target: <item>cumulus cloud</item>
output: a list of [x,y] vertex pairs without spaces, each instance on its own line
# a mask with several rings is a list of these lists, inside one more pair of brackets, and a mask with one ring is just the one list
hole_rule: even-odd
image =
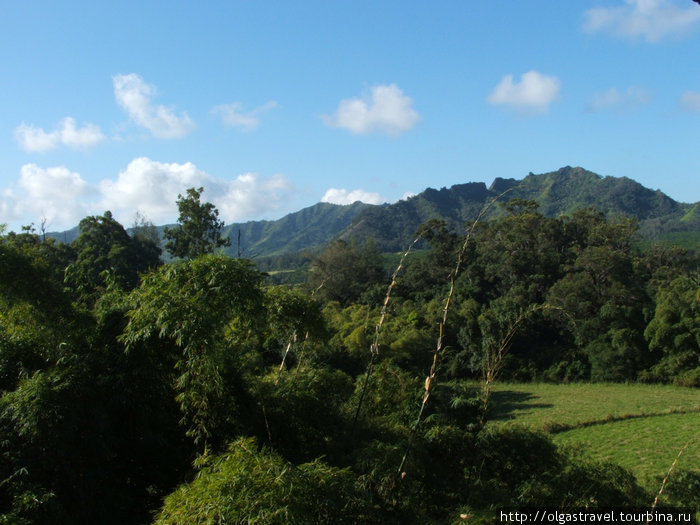
[[8,221],[15,221],[20,220],[22,216],[22,212],[19,201],[10,188],[4,188],[0,193],[0,217],[2,217],[2,221],[0,221],[0,225],[4,224]]
[[614,87],[605,91],[594,94],[586,107],[587,111],[594,112],[612,110],[620,112],[634,109],[640,106],[645,105],[652,99],[648,91],[642,88],[635,87],[631,87],[621,93]]
[[23,214],[36,218],[43,217],[50,219],[51,223],[67,227],[74,226],[80,218],[88,214],[89,210],[88,200],[97,195],[97,190],[87,182],[78,174],[62,166],[45,168],[40,167],[35,164],[27,164],[22,166],[18,185],[22,192],[22,196],[13,196],[16,204]]
[[113,77],[113,83],[115,98],[117,102],[127,113],[136,124],[147,129],[157,138],[178,138],[184,136],[194,129],[195,125],[186,113],[176,115],[172,108],[168,108],[162,105],[154,105],[153,100],[156,94],[156,87],[146,83],[139,75],[132,73],[125,75],[120,74]]
[[685,110],[691,112],[700,112],[700,92],[686,91],[681,97],[681,107]]
[[248,112],[244,112],[242,106],[239,102],[234,102],[230,104],[220,105],[213,108],[211,112],[221,118],[223,124],[227,126],[240,128],[244,131],[252,131],[258,128],[260,124],[260,115],[276,107],[277,101],[269,101],[269,102]]
[[74,226],[87,215],[101,215],[107,210],[112,211],[116,219],[126,226],[130,225],[137,211],[156,224],[174,223],[177,219],[178,213],[176,202],[178,194],[184,194],[189,187],[204,187],[204,200],[211,202],[218,208],[221,218],[227,222],[255,219],[278,208],[288,199],[293,187],[286,177],[280,174],[267,177],[254,173],[246,173],[231,179],[215,177],[199,169],[192,163],[162,163],[143,157],[134,159],[114,178],[104,179],[97,184],[89,184],[79,174],[62,167],[43,168],[33,164],[23,165],[17,185],[0,190],[0,216],[4,222],[24,224],[46,217],[53,229],[66,229]]
[[599,7],[587,10],[584,14],[583,30],[592,33],[602,31],[618,37],[641,38],[651,43],[656,42],[667,36],[686,33],[700,26],[700,10],[697,6],[688,4],[686,8],[681,8],[669,0],[625,0],[624,5],[609,8]]
[[221,218],[228,222],[236,221],[260,215],[277,208],[292,189],[291,183],[281,174],[266,178],[253,173],[242,174],[231,180],[216,178],[201,170],[191,163],[162,163],[143,157],[135,159],[117,176],[116,180],[103,180],[99,186],[103,197],[100,203],[100,208],[113,210],[118,217],[131,217],[136,210],[140,210],[152,221],[157,224],[174,221],[178,216],[176,201],[178,194],[184,194],[188,187],[204,187],[205,191],[204,199],[216,205],[220,213]]
[[509,106],[519,111],[541,113],[547,111],[550,104],[558,98],[560,90],[560,80],[555,76],[546,76],[534,70],[523,74],[519,82],[513,82],[513,75],[506,75],[490,94],[487,98],[488,102],[495,105]]
[[82,128],[77,128],[75,119],[71,117],[65,117],[58,125],[55,130],[48,132],[39,127],[22,123],[14,131],[15,138],[22,149],[31,152],[44,152],[63,146],[75,149],[85,149],[97,144],[105,139],[99,127],[93,124],[85,123]]
[[381,204],[387,201],[377,193],[369,192],[362,189],[357,189],[349,191],[345,189],[331,188],[325,192],[325,193],[321,200],[323,202],[345,205],[359,201],[370,204]]
[[412,99],[404,94],[398,86],[392,84],[374,86],[369,93],[360,98],[353,98],[341,100],[334,115],[322,117],[327,126],[345,128],[356,134],[381,133],[393,136],[397,136],[413,128],[421,120],[419,115],[412,107]]
[[256,173],[248,173],[237,176],[233,181],[219,181],[211,186],[219,196],[211,200],[217,205],[222,217],[227,218],[228,221],[239,221],[249,217],[277,209],[281,204],[287,200],[294,186],[283,174],[278,174],[268,177],[262,177]]
[[190,187],[208,186],[212,178],[191,163],[178,164],[157,162],[145,157],[133,159],[117,176],[116,179],[105,179],[98,184],[102,198],[99,204],[100,209],[111,210],[118,216],[133,214],[136,210],[140,211],[156,224],[172,220],[177,217],[176,199],[178,195]]

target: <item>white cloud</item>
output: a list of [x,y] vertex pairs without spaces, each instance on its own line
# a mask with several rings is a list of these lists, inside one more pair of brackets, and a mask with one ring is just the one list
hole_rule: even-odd
[[9,188],[4,188],[0,193],[0,218],[1,216],[0,225],[11,221],[16,221],[21,219],[22,215],[22,211],[17,198]]
[[691,31],[700,25],[700,10],[698,6],[689,4],[684,8],[679,7],[669,0],[626,0],[623,6],[609,8],[599,7],[587,10],[584,14],[583,30],[591,33],[601,31],[620,37],[636,38],[640,37],[651,43],[656,42],[669,35],[675,36]]
[[345,205],[359,201],[370,204],[381,204],[387,201],[377,193],[369,192],[362,189],[357,189],[349,191],[345,189],[329,188],[320,201],[323,202]]
[[102,180],[99,185],[102,198],[99,204],[100,209],[113,211],[117,217],[132,216],[137,209],[143,213],[152,221],[157,224],[167,221],[172,222],[177,218],[176,200],[179,193],[184,193],[187,188],[192,187],[208,186],[212,178],[191,163],[178,164],[157,162],[142,156],[131,161],[126,168],[118,174],[116,180],[110,179]]
[[23,150],[31,152],[45,152],[63,146],[75,149],[81,149],[88,148],[97,144],[105,139],[99,127],[93,124],[87,123],[81,128],[77,128],[75,118],[67,117],[60,122],[55,130],[47,133],[41,128],[23,123],[14,130],[15,138]]
[[152,101],[156,94],[156,87],[144,82],[139,75],[133,73],[125,75],[114,75],[113,84],[116,101],[128,114],[131,119],[138,125],[147,129],[157,138],[178,138],[184,136],[194,129],[195,125],[186,113],[177,116],[173,110],[162,105],[155,106]]
[[213,203],[219,210],[221,219],[229,223],[244,220],[255,219],[278,208],[287,201],[293,189],[292,184],[281,174],[265,177],[255,173],[242,174],[231,180],[215,177],[201,170],[191,163],[162,163],[144,157],[134,159],[114,178],[105,179],[94,185],[89,184],[79,174],[62,167],[43,168],[33,164],[22,166],[18,184],[0,190],[0,216],[3,222],[11,222],[11,229],[17,229],[17,224],[35,223],[43,217],[47,218],[52,229],[60,230],[75,226],[84,216],[101,215],[109,209],[124,226],[130,226],[137,211],[156,224],[174,223],[178,218],[177,197],[191,187],[204,187],[203,200]]
[[22,192],[22,196],[15,196],[15,201],[24,216],[31,216],[35,222],[39,217],[46,217],[53,224],[69,227],[74,226],[78,220],[89,213],[88,199],[97,195],[97,190],[89,184],[78,174],[62,166],[56,167],[42,168],[34,164],[27,164],[22,166],[18,185]]
[[262,177],[256,173],[248,173],[237,176],[233,181],[218,181],[212,185],[212,190],[217,193],[218,197],[212,199],[220,211],[221,216],[225,218],[230,222],[238,221],[276,209],[286,200],[293,189],[291,182],[281,174],[277,174],[270,177]]
[[694,112],[700,112],[700,92],[686,91],[681,97],[681,107],[687,111]]
[[646,104],[651,100],[651,96],[648,91],[642,88],[634,87],[628,88],[625,92],[621,93],[614,87],[605,91],[595,94],[590,100],[586,108],[587,111],[594,112],[609,110],[622,111],[631,110]]
[[397,136],[413,128],[420,120],[420,116],[412,107],[412,99],[404,94],[397,85],[379,85],[372,88],[370,93],[365,95],[361,98],[341,99],[334,116],[323,116],[324,123],[329,126],[345,128],[356,134],[381,133],[393,136]]
[[506,75],[486,99],[490,104],[508,106],[520,111],[541,113],[547,111],[550,104],[558,98],[560,90],[560,82],[557,77],[544,75],[536,71],[529,71],[521,76],[520,82],[513,83],[513,75]]
[[232,180],[216,178],[199,169],[193,163],[162,163],[143,157],[133,160],[118,176],[116,180],[103,180],[99,185],[103,197],[100,203],[100,209],[112,210],[120,220],[129,220],[137,209],[145,214],[150,220],[157,224],[176,221],[178,213],[176,204],[177,194],[184,194],[188,187],[204,187],[205,193],[203,199],[214,204],[218,208],[221,218],[227,222],[231,222],[258,216],[277,208],[293,187],[282,174],[266,178],[252,173],[241,175]]
[[234,102],[230,104],[220,105],[213,108],[211,113],[219,116],[224,124],[231,127],[238,127],[245,131],[251,131],[257,129],[260,124],[260,115],[276,107],[278,102],[270,101],[269,102],[246,113],[242,111],[242,106],[239,102]]

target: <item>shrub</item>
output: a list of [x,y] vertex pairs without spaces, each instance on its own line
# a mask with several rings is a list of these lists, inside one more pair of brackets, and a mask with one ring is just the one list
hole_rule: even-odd
[[192,482],[183,485],[167,497],[154,523],[162,525],[224,523],[231,524],[285,524],[370,523],[374,522],[370,505],[353,484],[354,477],[346,470],[331,467],[319,460],[295,466],[284,460],[277,454],[264,448],[259,449],[254,439],[242,438],[233,442],[224,454],[202,459],[203,468]]

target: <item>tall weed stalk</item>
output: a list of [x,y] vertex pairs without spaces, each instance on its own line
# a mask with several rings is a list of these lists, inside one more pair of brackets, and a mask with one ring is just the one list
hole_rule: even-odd
[[491,200],[481,211],[467,232],[465,239],[458,253],[455,269],[451,272],[449,278],[450,282],[450,286],[443,309],[442,320],[439,325],[439,334],[437,339],[436,348],[433,353],[433,361],[428,375],[425,381],[423,398],[418,415],[409,435],[409,440],[398,470],[401,474],[402,478],[406,475],[404,468],[416,438],[417,432],[421,422],[425,408],[430,400],[431,394],[436,382],[440,359],[443,348],[443,342],[444,330],[447,323],[448,315],[450,309],[455,288],[456,279],[461,269],[465,253],[473,232],[476,227],[490,207],[504,195],[514,188],[510,188],[505,191]]
[[402,269],[405,260],[417,242],[424,236],[421,232],[412,242],[402,256],[396,268],[393,273],[391,282],[388,287],[387,292],[382,307],[379,320],[375,328],[375,336],[370,348],[370,360],[366,372],[352,425],[352,432],[354,432],[372,372],[373,372],[375,361],[379,354],[379,339],[382,327],[387,315],[387,311],[391,296],[392,291],[397,282],[398,275]]
[[563,311],[561,308],[547,304],[530,305],[527,309],[523,310],[513,322],[509,323],[508,328],[496,345],[486,345],[484,352],[484,360],[482,368],[482,385],[481,389],[482,403],[482,409],[479,424],[482,428],[486,422],[486,417],[488,412],[491,389],[503,367],[505,358],[510,347],[513,339],[519,329],[528,316],[536,311],[543,310],[558,310]]
[[[285,366],[285,363],[293,343],[297,342],[297,334],[295,330],[289,337],[287,345],[281,362],[278,370],[278,374],[274,384],[277,385],[279,381],[282,372]],[[304,349],[309,337],[308,331],[306,331],[305,336],[302,343],[302,348],[298,360],[300,364],[301,358]],[[318,291],[324,286],[326,280],[324,279],[320,284],[320,285],[313,290],[310,295],[311,295],[312,299]],[[306,315],[305,310],[302,314],[302,317]]]
[[670,467],[666,475],[663,480],[659,491],[655,498],[651,508],[651,516],[647,521],[647,525],[651,522],[654,512],[663,493],[669,480],[672,473],[675,469],[677,465],[680,458],[683,454],[695,440],[699,435],[700,437],[700,432],[698,432],[688,440],[685,444],[680,450],[677,455]]

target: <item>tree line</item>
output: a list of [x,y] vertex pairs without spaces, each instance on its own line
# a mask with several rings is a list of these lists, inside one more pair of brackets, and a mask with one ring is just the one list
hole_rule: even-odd
[[[503,205],[508,215],[476,224],[462,256],[464,261],[455,280],[454,310],[445,336],[449,347],[443,366],[455,379],[481,374],[484,356],[518,323],[509,344],[502,373],[511,380],[672,382],[687,386],[700,386],[700,258],[679,248],[652,247],[642,250],[637,247],[637,221],[623,216],[608,218],[591,207],[555,219],[538,214],[536,202],[514,199]],[[429,221],[415,235],[427,241],[431,247],[410,260],[392,294],[392,315],[399,330],[387,330],[383,345],[397,349],[391,355],[400,355],[401,339],[413,341],[407,347],[428,346],[460,249],[464,246],[465,233],[451,231],[443,221]],[[375,318],[388,282],[378,253],[368,244],[363,246],[338,240],[313,260],[309,277],[309,290],[326,282],[316,296],[327,302],[329,310],[338,311],[338,322],[342,332],[358,310]],[[365,331],[371,336],[373,327],[370,322]],[[358,345],[358,352],[367,345],[365,340]]]

